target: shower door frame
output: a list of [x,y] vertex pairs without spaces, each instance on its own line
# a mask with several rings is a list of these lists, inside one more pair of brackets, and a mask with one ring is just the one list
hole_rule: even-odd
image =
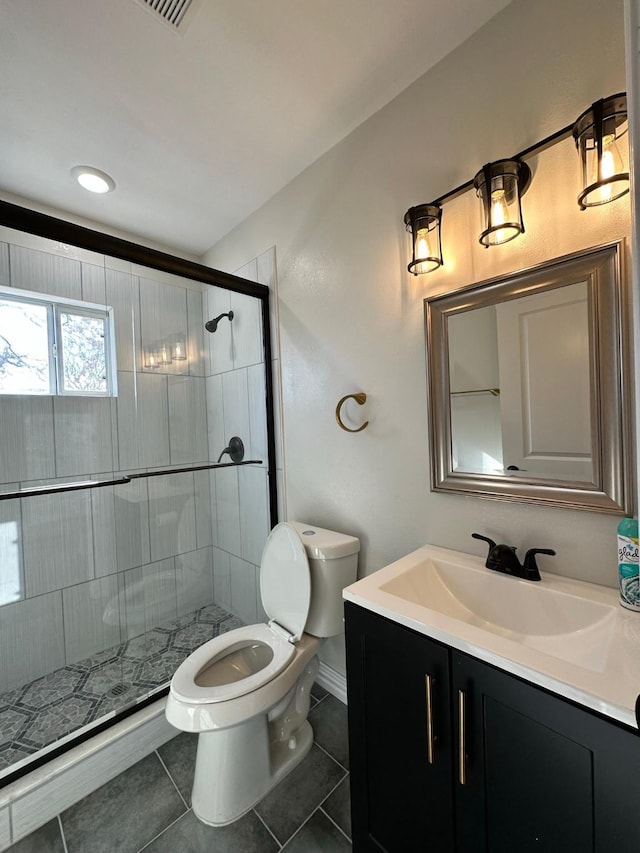
[[[265,368],[265,392],[268,460],[267,469],[270,529],[278,523],[274,395],[272,369],[272,350],[270,320],[270,292],[267,286],[182,258],[5,201],[0,199],[0,225],[19,231],[99,253],[223,289],[258,298],[261,304],[263,349]],[[105,720],[49,749],[41,756],[37,755],[27,765],[7,774],[0,782],[0,789],[15,781],[154,702],[169,692],[167,685]]]

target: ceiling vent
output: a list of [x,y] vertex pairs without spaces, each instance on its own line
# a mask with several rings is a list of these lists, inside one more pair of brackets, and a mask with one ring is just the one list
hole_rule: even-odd
[[186,20],[190,17],[190,13],[198,4],[200,0],[134,0],[141,6],[153,14],[156,19],[161,21],[175,31],[183,31],[185,28]]

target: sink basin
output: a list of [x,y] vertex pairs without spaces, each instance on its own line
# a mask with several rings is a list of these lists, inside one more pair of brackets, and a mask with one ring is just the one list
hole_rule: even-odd
[[605,667],[614,630],[617,605],[611,600],[610,591],[591,585],[547,574],[541,582],[526,581],[486,569],[482,558],[432,547],[420,550],[425,552],[422,559],[409,560],[403,569],[402,560],[394,565],[398,568],[389,579],[378,584],[380,592],[494,635],[509,640],[595,672],[602,671]]
[[618,590],[543,572],[540,583],[517,579],[485,568],[485,558],[427,544],[343,589],[343,599],[462,652],[636,729],[635,705],[640,687],[640,615],[619,606]]

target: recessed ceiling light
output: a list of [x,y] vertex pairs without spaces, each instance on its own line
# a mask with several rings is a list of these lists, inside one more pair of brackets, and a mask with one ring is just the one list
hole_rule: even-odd
[[92,167],[86,166],[76,166],[71,169],[71,174],[78,182],[81,186],[89,191],[102,194],[110,192],[115,189],[115,182],[109,175],[102,171]]

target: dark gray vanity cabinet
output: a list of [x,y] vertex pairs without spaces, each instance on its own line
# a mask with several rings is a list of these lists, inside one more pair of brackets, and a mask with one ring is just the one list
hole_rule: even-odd
[[[354,853],[423,853],[638,853],[640,849],[640,735],[504,672],[359,607],[345,603]],[[430,724],[425,693],[425,674],[433,673]],[[430,732],[434,738],[432,765],[426,749]]]

